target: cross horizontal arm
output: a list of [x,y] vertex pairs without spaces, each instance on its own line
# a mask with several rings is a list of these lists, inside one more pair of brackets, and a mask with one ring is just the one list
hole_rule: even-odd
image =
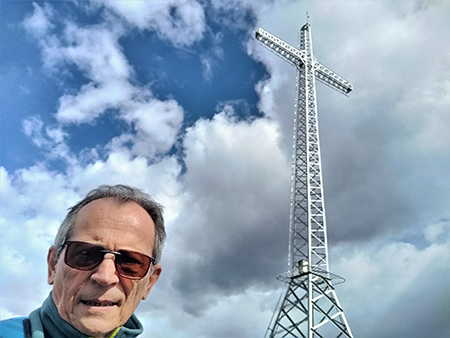
[[261,28],[255,32],[255,38],[260,42],[266,46],[274,51],[278,55],[284,58],[289,62],[295,66],[300,67],[301,65],[306,63],[306,59],[305,52],[301,51],[280,39]]
[[[295,66],[300,67],[307,63],[305,50],[300,50],[285,42],[261,28],[255,32],[255,38],[264,45],[276,53],[276,54]],[[344,94],[348,94],[353,90],[353,86],[346,80],[328,68],[323,65],[314,58],[314,73],[318,80]]]
[[350,93],[353,89],[353,85],[333,71],[324,66],[315,59],[314,65],[315,73],[316,78],[327,85],[331,87],[344,94]]

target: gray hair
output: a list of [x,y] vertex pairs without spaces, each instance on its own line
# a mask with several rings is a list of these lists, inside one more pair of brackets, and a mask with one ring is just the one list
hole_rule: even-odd
[[57,250],[58,254],[62,251],[65,243],[73,233],[77,214],[82,207],[95,200],[105,198],[114,198],[118,203],[123,204],[127,202],[135,202],[145,210],[153,220],[155,227],[155,241],[152,255],[153,255],[156,264],[160,261],[162,251],[166,237],[163,214],[163,207],[152,199],[149,195],[139,189],[124,185],[116,185],[112,186],[106,185],[101,185],[87,194],[85,198],[69,209],[68,213],[60,226],[55,239],[54,245]]

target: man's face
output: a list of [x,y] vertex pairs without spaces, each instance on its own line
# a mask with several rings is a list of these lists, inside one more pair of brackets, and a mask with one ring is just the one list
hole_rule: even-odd
[[[97,337],[103,337],[126,322],[132,314],[141,300],[146,298],[161,273],[161,265],[156,265],[151,268],[145,277],[140,280],[127,279],[118,275],[114,263],[115,256],[107,253],[99,266],[90,271],[81,271],[67,266],[64,262],[65,248],[62,252],[60,257],[56,259],[56,251],[53,246],[48,253],[48,283],[53,286],[52,295],[60,316],[71,325],[85,334]],[[128,202],[121,205],[112,199],[106,198],[93,201],[82,208],[76,217],[74,231],[70,240],[86,242],[100,245],[110,250],[129,250],[152,256],[155,239],[155,230],[153,221],[144,209],[134,202]]]

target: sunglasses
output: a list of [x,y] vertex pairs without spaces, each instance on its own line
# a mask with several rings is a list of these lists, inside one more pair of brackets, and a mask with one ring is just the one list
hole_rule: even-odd
[[112,251],[101,246],[89,243],[77,241],[67,241],[63,244],[67,246],[64,259],[65,264],[75,269],[86,271],[94,270],[103,261],[105,254],[110,253],[115,255],[115,267],[119,275],[124,278],[137,280],[143,278],[147,273],[151,264],[156,262],[154,258],[141,253],[126,250]]

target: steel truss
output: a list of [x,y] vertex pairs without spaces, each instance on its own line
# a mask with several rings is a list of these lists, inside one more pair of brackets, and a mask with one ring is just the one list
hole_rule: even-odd
[[285,60],[294,65],[297,70],[297,97],[295,106],[292,169],[289,252],[288,257],[290,270],[277,278],[287,284],[286,294],[278,306],[267,333],[271,337],[301,337],[308,338],[353,337],[342,308],[339,303],[334,287],[338,282],[343,282],[342,278],[329,272],[326,223],[322,179],[319,135],[317,113],[315,80],[317,79],[336,90],[346,95],[352,91],[352,84],[318,62],[313,55],[310,24],[306,24],[301,28],[299,38],[299,48],[295,48],[262,29],[258,30],[255,34],[256,39]]

